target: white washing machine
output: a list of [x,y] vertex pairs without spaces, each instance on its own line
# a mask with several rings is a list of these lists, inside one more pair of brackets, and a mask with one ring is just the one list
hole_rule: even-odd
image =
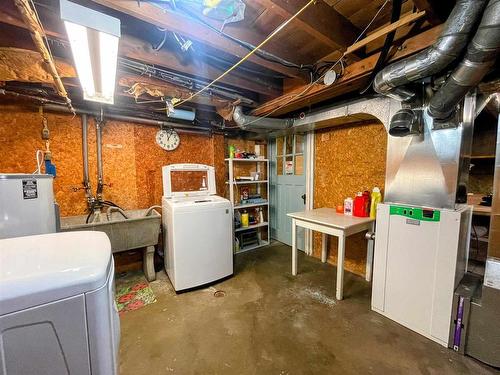
[[95,231],[58,233],[14,238],[0,240],[0,375],[55,375],[62,374],[81,375],[85,374],[102,375],[116,374],[120,328],[119,319],[114,300],[114,267],[109,239],[104,233]]
[[[215,186],[215,175],[214,168],[206,165],[192,164],[176,164],[163,167],[164,196],[162,200],[162,215],[164,239],[165,269],[175,290],[179,291],[210,283],[233,274],[232,227],[233,218],[231,203],[226,199],[216,195]],[[205,183],[200,180],[200,186],[204,185],[203,190],[178,192],[172,191],[172,172],[201,172],[206,172]]]

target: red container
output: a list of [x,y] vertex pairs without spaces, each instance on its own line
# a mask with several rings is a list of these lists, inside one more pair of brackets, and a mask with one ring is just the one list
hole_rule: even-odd
[[353,216],[362,217],[368,217],[369,215],[370,203],[370,194],[368,191],[362,192],[364,193],[359,192],[356,196],[354,200],[353,209]]

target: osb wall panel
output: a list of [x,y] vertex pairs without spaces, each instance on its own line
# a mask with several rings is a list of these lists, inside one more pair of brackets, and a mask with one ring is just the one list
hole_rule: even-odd
[[212,164],[215,168],[216,176],[216,182],[217,194],[221,196],[226,196],[226,185],[225,183],[227,179],[226,172],[225,151],[225,141],[224,136],[220,134],[217,134],[212,137],[213,147],[213,157]]
[[[180,133],[181,141],[178,149],[170,152],[163,151],[155,142],[157,128],[130,123],[107,121],[103,129],[103,152],[104,198],[112,201],[126,209],[145,208],[155,204],[161,204],[162,188],[161,166],[173,163],[200,163],[212,165],[216,164],[216,176],[223,175],[217,168],[221,167],[220,159],[224,141],[221,135],[212,137]],[[57,177],[54,183],[55,194],[63,216],[84,214],[86,207],[85,195],[82,186],[82,173],[81,118],[63,114],[46,113],[51,136],[51,149],[57,170]],[[44,142],[40,139],[41,119],[37,111],[15,106],[0,106],[0,173],[31,173],[36,169],[35,150],[44,148]],[[96,176],[96,162],[95,125],[93,119],[89,119],[88,133],[89,165],[89,174],[94,192],[97,185]]]
[[[376,123],[320,130],[315,133],[314,203],[314,208],[325,207],[333,208],[337,205],[342,204],[346,197],[354,197],[357,191],[370,190],[375,186],[384,188],[387,139],[387,133],[383,125]],[[361,275],[364,274],[366,262],[366,241],[363,234],[348,237],[346,241],[346,249],[345,268],[350,271]],[[329,236],[329,262],[335,264],[337,259],[337,238]],[[315,232],[313,250],[315,256],[320,258],[321,250],[321,236]]]
[[[181,133],[179,147],[175,150],[169,152],[165,151],[155,144],[155,136],[158,129],[154,127],[137,125],[135,127],[135,154],[136,176],[137,186],[142,188],[138,193],[138,207],[147,207],[161,204],[161,198],[163,194],[162,177],[161,167],[165,165],[179,163],[194,163],[207,164],[211,165],[213,161],[213,154],[212,141],[210,137],[203,135]],[[192,190],[187,185],[185,190]]]

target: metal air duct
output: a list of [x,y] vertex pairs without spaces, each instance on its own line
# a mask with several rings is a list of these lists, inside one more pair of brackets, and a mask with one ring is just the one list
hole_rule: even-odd
[[388,132],[392,136],[399,137],[403,137],[409,135],[416,135],[421,133],[421,117],[418,112],[408,108],[404,108],[397,112],[392,118],[390,123]]
[[490,0],[484,13],[481,22],[475,35],[468,47],[466,56],[439,90],[430,101],[428,110],[430,115],[436,119],[447,119],[453,112],[458,104],[470,89],[478,85],[483,78],[490,70],[493,66],[500,48],[500,0]]
[[409,89],[404,86],[414,81],[434,75],[442,71],[454,61],[458,58],[467,44],[472,29],[476,24],[488,0],[458,0],[445,24],[442,32],[435,43],[430,47],[411,57],[392,64],[388,66],[378,73],[374,81],[374,90],[379,93],[399,100],[406,101],[412,99],[415,95],[414,91]]
[[260,117],[254,116],[244,115],[240,106],[237,106],[234,111],[233,115],[233,119],[235,122],[241,129],[246,130],[262,131],[263,130],[285,130],[293,126],[294,120],[292,119],[281,119]]

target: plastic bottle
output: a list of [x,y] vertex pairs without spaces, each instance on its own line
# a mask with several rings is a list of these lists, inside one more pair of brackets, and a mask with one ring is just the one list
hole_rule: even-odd
[[378,203],[380,203],[382,199],[382,196],[379,188],[378,187],[374,187],[371,194],[370,216],[370,218],[375,219],[376,217],[376,212]]
[[249,225],[249,215],[246,210],[241,214],[241,226],[244,227],[248,227]]
[[353,216],[362,217],[364,216],[365,203],[365,199],[363,196],[362,192],[358,192],[355,197],[354,199],[353,208],[352,213],[353,211]]
[[349,197],[344,200],[344,215],[352,215],[353,213],[353,199]]

